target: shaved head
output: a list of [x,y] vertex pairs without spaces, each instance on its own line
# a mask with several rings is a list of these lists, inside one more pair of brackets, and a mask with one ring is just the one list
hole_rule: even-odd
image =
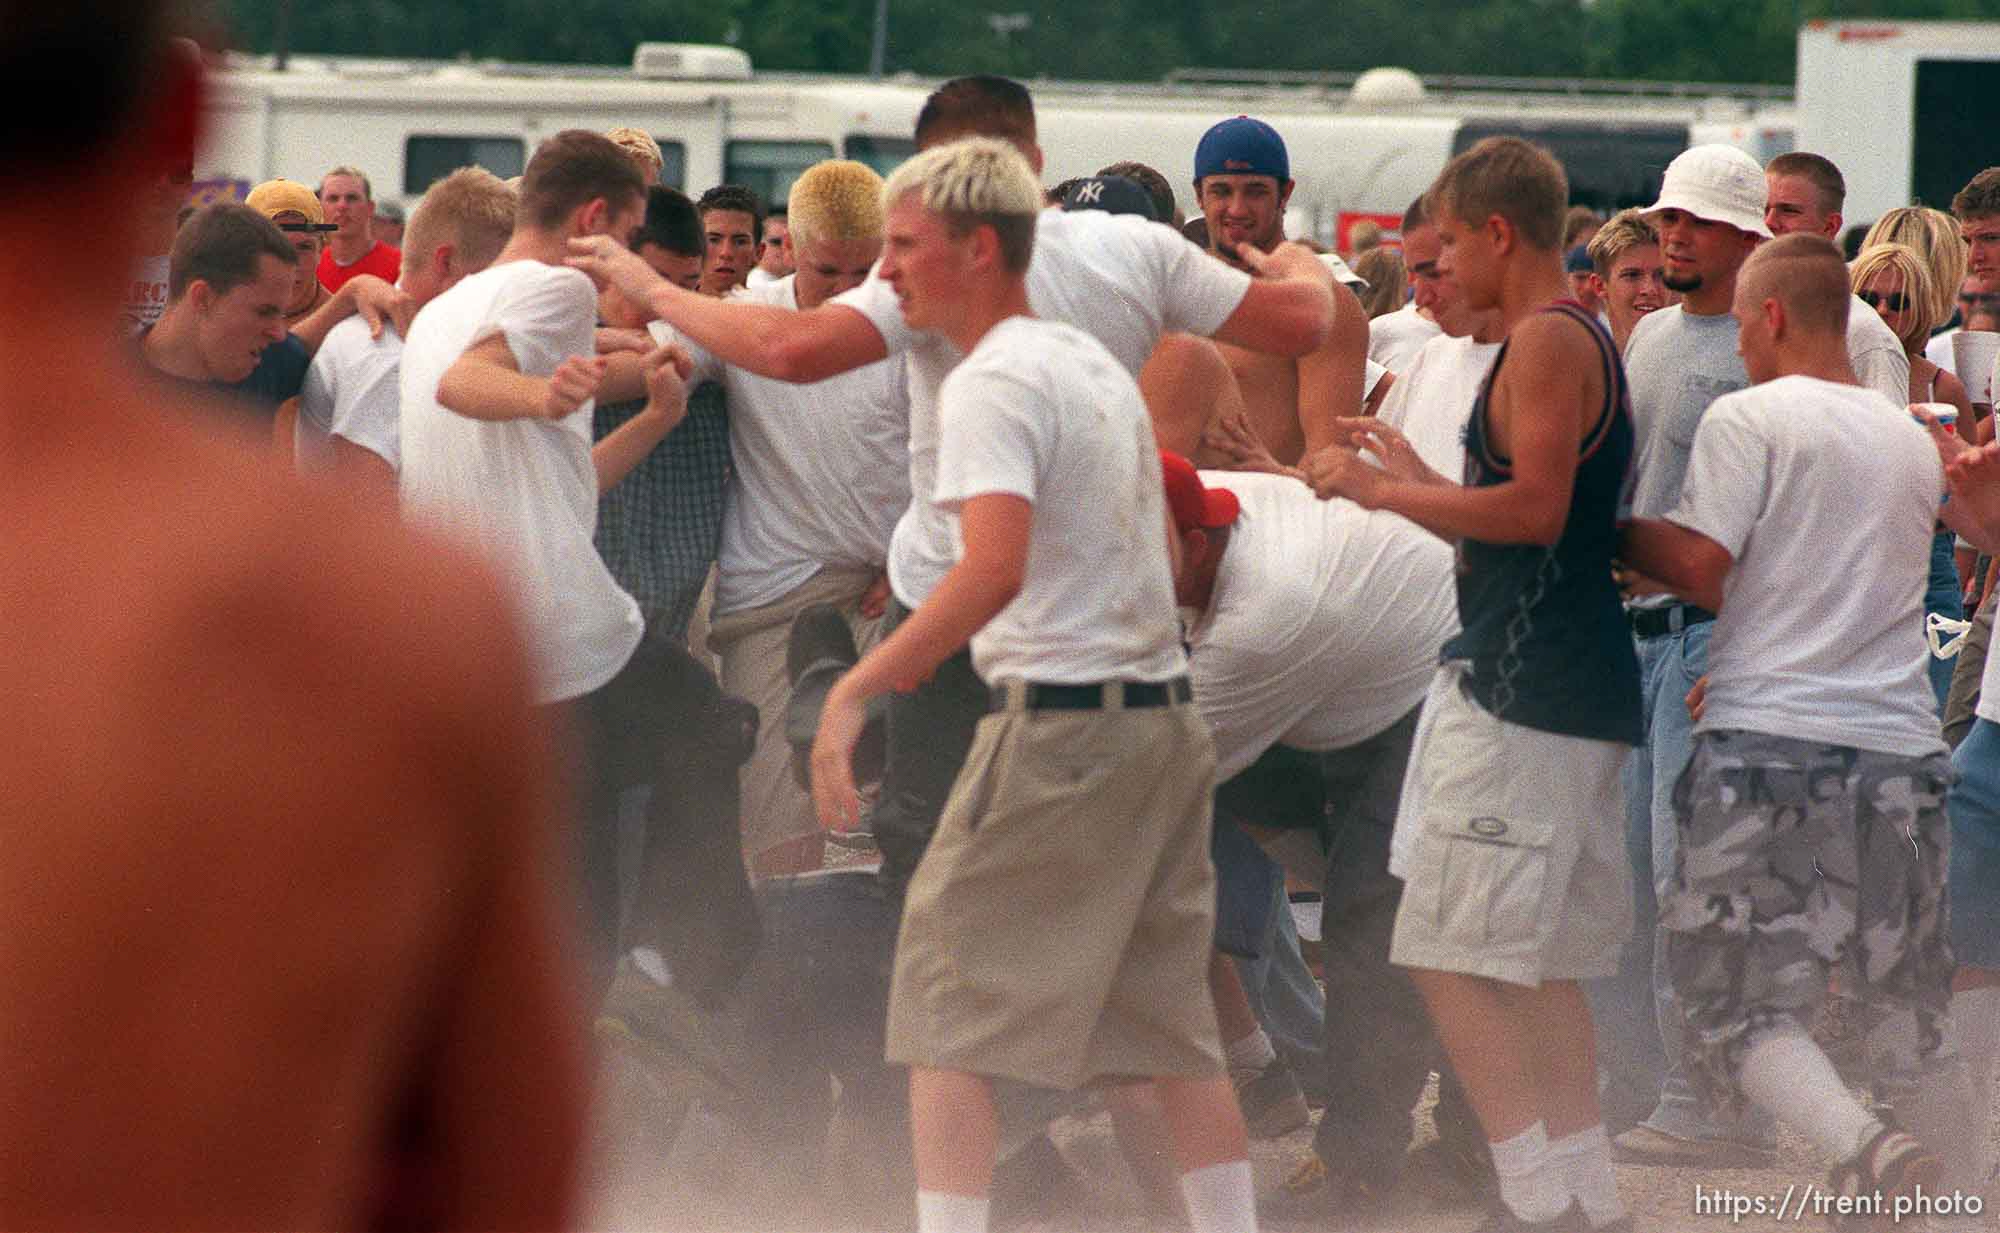
[[1788,326],[1803,333],[1845,336],[1851,294],[1847,267],[1838,246],[1823,236],[1796,233],[1761,244],[1743,266],[1739,274],[1738,303],[1756,305],[1772,299],[1782,305]]

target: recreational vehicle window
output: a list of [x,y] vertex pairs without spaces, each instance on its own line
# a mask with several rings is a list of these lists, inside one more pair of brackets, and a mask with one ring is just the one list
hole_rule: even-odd
[[1648,205],[1657,199],[1664,167],[1690,144],[1687,124],[1628,122],[1593,122],[1474,119],[1462,124],[1454,141],[1453,153],[1464,151],[1483,137],[1494,135],[1518,136],[1545,145],[1563,164],[1569,178],[1571,203],[1586,205],[1607,213],[1630,206]]
[[662,138],[655,134],[655,139],[661,150],[663,158],[663,166],[660,175],[660,183],[666,186],[685,191],[686,185],[686,147],[681,141]]
[[476,137],[432,135],[412,135],[407,139],[405,148],[403,193],[408,196],[420,196],[433,184],[461,167],[477,165],[504,179],[520,175],[525,166],[524,144],[520,138],[502,136]]
[[824,142],[733,140],[726,144],[724,182],[748,187],[755,191],[768,208],[786,202],[791,185],[810,167],[833,156],[832,146]]
[[850,133],[845,140],[845,157],[864,163],[886,178],[894,169],[915,154],[915,141],[909,138],[883,137]]

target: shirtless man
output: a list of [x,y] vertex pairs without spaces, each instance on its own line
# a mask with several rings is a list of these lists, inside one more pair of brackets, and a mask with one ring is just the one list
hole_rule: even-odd
[[[1303,455],[1334,440],[1333,421],[1376,410],[1375,392],[1388,393],[1380,371],[1368,371],[1369,323],[1357,296],[1335,279],[1333,328],[1319,349],[1295,358],[1184,335],[1169,335],[1154,352],[1140,378],[1161,448],[1188,456],[1201,466],[1277,471],[1295,467]],[[1213,126],[1197,148],[1195,190],[1204,214],[1208,249],[1227,263],[1243,268],[1239,246],[1267,254],[1284,242],[1284,209],[1293,188],[1286,149],[1277,133],[1261,121],[1239,116]]]
[[[9,200],[0,238],[13,292],[0,307],[0,577],[0,694],[0,848],[0,1190],[9,1226],[123,1228],[563,1227],[570,1219],[582,1109],[580,1037],[568,982],[574,966],[552,899],[550,752],[527,707],[524,656],[499,588],[466,553],[398,530],[385,510],[283,479],[258,454],[217,438],[177,393],[141,378],[109,329],[143,243],[133,188],[191,157],[201,115],[199,73],[162,55],[164,3],[23,8],[0,32],[0,54],[13,64],[63,59],[69,104],[0,137]],[[94,221],[91,244],[73,243],[79,208]],[[66,186],[58,197],[31,190],[52,175]]]

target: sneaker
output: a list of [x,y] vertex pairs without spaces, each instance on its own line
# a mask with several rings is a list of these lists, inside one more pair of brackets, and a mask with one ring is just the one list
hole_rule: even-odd
[[1612,1158],[1620,1163],[1675,1167],[1744,1168],[1769,1168],[1777,1162],[1776,1148],[1733,1139],[1713,1138],[1684,1138],[1641,1124],[1612,1139]]
[[1893,1210],[1897,1197],[1914,1198],[1920,1190],[1936,1195],[1942,1170],[1940,1160],[1917,1139],[1891,1125],[1879,1130],[1855,1156],[1836,1165],[1828,1174],[1828,1187],[1834,1195],[1844,1197],[1869,1197],[1868,1213],[1846,1216],[1830,1215],[1829,1222],[1836,1230],[1887,1230],[1894,1227]]
[[644,973],[629,955],[622,956],[593,1029],[602,1047],[617,1050],[660,1097],[684,1101],[700,1097],[719,1110],[740,1095],[729,1059],[716,1044],[709,1020],[689,994],[670,984],[663,984]]
[[1310,1112],[1304,1095],[1289,1065],[1279,1058],[1261,1069],[1245,1068],[1231,1071],[1231,1076],[1240,1109],[1250,1136],[1259,1139],[1277,1138],[1306,1126],[1310,1121]]
[[1391,1202],[1394,1180],[1361,1176],[1359,1170],[1347,1170],[1337,1176],[1331,1173],[1316,1152],[1310,1152],[1277,1188],[1258,1200],[1258,1223],[1309,1223],[1322,1230],[1365,1229],[1380,1226],[1395,1214]]

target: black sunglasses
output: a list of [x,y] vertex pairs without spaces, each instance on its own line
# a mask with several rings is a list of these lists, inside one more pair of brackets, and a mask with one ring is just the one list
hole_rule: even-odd
[[1857,293],[1857,298],[1872,308],[1886,305],[1889,311],[1899,313],[1907,310],[1910,303],[1908,296],[1903,292],[1893,292],[1885,295],[1871,290],[1864,290]]

